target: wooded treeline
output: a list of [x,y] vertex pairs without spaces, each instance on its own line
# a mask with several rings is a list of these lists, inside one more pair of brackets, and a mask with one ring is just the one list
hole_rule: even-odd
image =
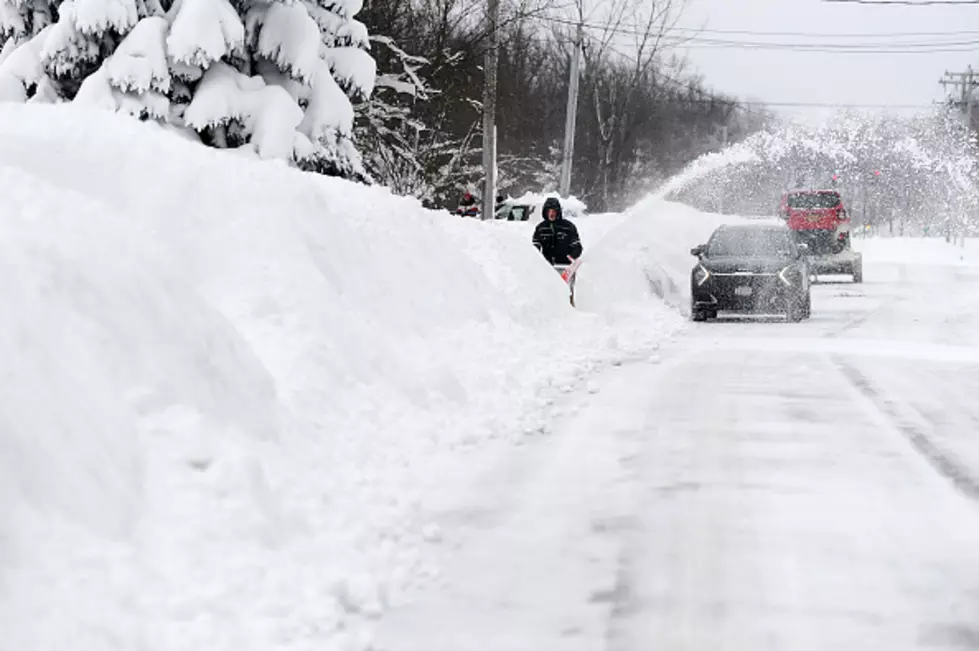
[[[682,9],[680,0],[614,0],[590,11],[583,3],[555,6],[555,0],[528,0],[521,4],[505,3],[500,34],[498,121],[500,191],[512,195],[556,189],[559,178],[571,60],[578,23],[583,23],[584,42],[571,192],[596,211],[622,209],[699,155],[741,139],[763,127],[771,118],[765,113],[709,91],[701,78],[686,74],[685,63],[674,54],[683,41],[673,30]],[[357,137],[366,165],[375,180],[402,194],[415,195],[431,206],[453,207],[466,189],[482,194],[481,137],[482,62],[488,40],[483,3],[472,0],[371,0],[359,16],[372,35],[372,53],[378,64],[378,86],[370,103],[359,107]]]

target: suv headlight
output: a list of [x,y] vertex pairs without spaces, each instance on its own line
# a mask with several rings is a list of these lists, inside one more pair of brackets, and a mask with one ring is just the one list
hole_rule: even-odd
[[705,283],[710,279],[711,275],[708,269],[701,264],[697,268],[695,272],[695,281],[698,287],[703,285]]
[[789,265],[782,269],[778,274],[779,279],[788,287],[794,286],[800,279],[800,274],[798,269],[793,265]]

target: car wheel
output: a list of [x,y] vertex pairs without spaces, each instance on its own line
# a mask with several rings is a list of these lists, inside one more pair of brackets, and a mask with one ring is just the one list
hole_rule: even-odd
[[811,316],[811,294],[807,293],[803,303],[803,317],[808,320]]
[[857,262],[853,264],[852,271],[853,283],[858,284],[863,283],[863,277],[862,260]]
[[691,306],[691,320],[695,322],[702,322],[707,321],[708,317],[708,313],[706,310],[699,308],[693,303]]
[[786,321],[795,323],[801,321],[804,317],[804,307],[801,300],[794,296],[787,298],[786,301]]

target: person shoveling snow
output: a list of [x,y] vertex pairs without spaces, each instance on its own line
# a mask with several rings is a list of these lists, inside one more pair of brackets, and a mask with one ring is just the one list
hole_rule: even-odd
[[576,226],[570,221],[564,218],[560,200],[551,196],[545,202],[542,208],[543,219],[534,232],[533,243],[549,263],[562,273],[562,277],[569,284],[571,291],[571,304],[574,305],[574,281],[579,259],[583,250]]

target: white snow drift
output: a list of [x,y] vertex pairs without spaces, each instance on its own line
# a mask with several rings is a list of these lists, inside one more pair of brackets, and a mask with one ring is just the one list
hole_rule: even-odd
[[[420,518],[426,493],[455,490],[451,481],[489,450],[541,431],[550,400],[605,362],[629,355],[628,343],[594,317],[569,308],[565,286],[520,233],[421,209],[416,202],[378,190],[221,154],[174,137],[162,128],[72,106],[5,106],[0,111],[0,302],[0,348],[5,374],[0,397],[0,648],[33,651],[173,650],[367,649],[369,618],[379,616],[430,573],[418,551],[439,524]],[[665,313],[643,333],[655,337],[677,324]]]
[[661,300],[685,313],[689,311],[689,274],[696,260],[690,254],[690,249],[705,242],[718,224],[739,222],[739,218],[705,213],[651,196],[628,211],[623,222],[604,237],[595,248],[585,254],[582,269],[587,265],[587,273],[582,273],[577,285],[577,304],[585,309],[604,313],[646,305],[658,306]]

